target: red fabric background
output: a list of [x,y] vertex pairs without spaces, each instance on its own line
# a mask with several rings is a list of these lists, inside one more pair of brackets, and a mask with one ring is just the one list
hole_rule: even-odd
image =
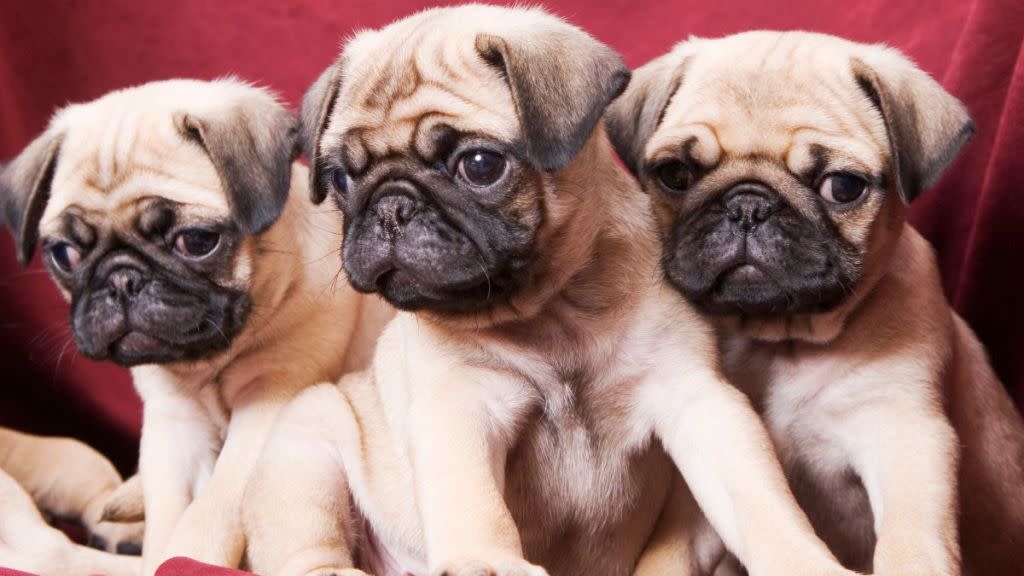
[[[913,221],[939,250],[946,288],[953,304],[980,333],[1003,380],[1024,402],[1024,262],[1016,249],[1024,242],[1024,173],[1018,159],[1024,148],[1024,3],[1019,0],[864,0],[856,2],[722,0],[715,2],[561,0],[547,5],[623,53],[630,65],[640,65],[690,34],[715,36],[753,28],[818,30],[862,41],[885,42],[902,49],[968,105],[978,125],[978,134],[948,175],[913,206]],[[69,102],[89,100],[118,87],[169,77],[211,78],[231,74],[276,88],[287,101],[297,105],[304,90],[336,54],[341,38],[358,28],[379,26],[421,7],[413,1],[321,0],[264,3],[193,0],[174,2],[32,0],[0,3],[0,158],[11,158],[42,130],[53,109]],[[124,370],[92,363],[78,356],[69,343],[65,304],[37,264],[27,271],[18,268],[8,234],[0,240],[0,423],[30,431],[79,436],[112,456],[125,472],[134,467],[140,418],[139,402]]]

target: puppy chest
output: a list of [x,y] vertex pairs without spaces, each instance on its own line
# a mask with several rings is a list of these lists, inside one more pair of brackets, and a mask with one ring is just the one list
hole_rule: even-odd
[[[563,539],[572,540],[578,532],[611,535],[637,516],[645,514],[644,499],[659,499],[666,490],[671,469],[667,457],[651,447],[632,438],[630,421],[614,400],[594,396],[566,385],[561,394],[549,394],[544,409],[527,424],[517,444],[510,453],[506,469],[506,498],[526,541],[532,538],[539,542],[553,543]],[[571,542],[562,542],[561,546],[571,546]]]
[[803,358],[798,361],[786,358],[768,362],[757,386],[761,392],[760,408],[795,495],[822,538],[846,566],[868,568],[874,540],[872,511],[863,484],[853,469],[847,438],[856,433],[857,410],[866,399],[857,384],[856,373],[843,364],[825,360]]

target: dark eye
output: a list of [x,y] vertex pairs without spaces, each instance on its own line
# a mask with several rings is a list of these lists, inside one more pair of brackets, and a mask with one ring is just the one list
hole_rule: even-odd
[[339,168],[332,171],[332,181],[336,192],[343,194],[348,191],[348,177],[345,171]]
[[684,192],[692,185],[692,172],[686,164],[680,161],[671,161],[662,164],[655,168],[655,176],[663,189],[670,193],[679,193]]
[[180,254],[186,257],[194,259],[201,259],[207,257],[215,251],[220,243],[220,234],[208,230],[198,229],[190,229],[182,232],[177,236],[174,246],[175,250]]
[[868,188],[868,182],[861,177],[852,174],[842,173],[836,173],[828,176],[823,180],[819,190],[820,195],[828,202],[836,204],[847,204],[855,201],[862,197]]
[[61,242],[52,246],[50,250],[50,256],[53,263],[61,272],[69,273],[73,272],[78,266],[80,262],[80,254],[77,249],[65,242]]
[[504,157],[497,153],[485,150],[472,150],[462,156],[458,164],[458,174],[471,185],[481,187],[493,185],[504,175],[507,163]]

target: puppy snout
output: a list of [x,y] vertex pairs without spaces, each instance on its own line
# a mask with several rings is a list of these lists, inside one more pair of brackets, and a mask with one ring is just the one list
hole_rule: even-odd
[[758,226],[768,220],[775,211],[777,202],[774,198],[775,194],[768,187],[758,183],[743,183],[734,187],[726,194],[724,203],[729,221],[736,227],[746,233],[750,233]]
[[388,236],[393,237],[397,236],[406,225],[411,221],[418,211],[418,204],[414,199],[405,194],[391,194],[378,201],[376,208],[377,219],[383,232]]
[[107,284],[115,293],[123,297],[130,298],[135,297],[141,290],[146,282],[143,273],[138,269],[131,267],[121,267],[112,271],[107,278]]

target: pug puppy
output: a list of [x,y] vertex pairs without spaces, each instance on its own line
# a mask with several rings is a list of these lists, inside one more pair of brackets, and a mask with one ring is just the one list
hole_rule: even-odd
[[669,283],[719,327],[726,372],[762,413],[799,499],[820,534],[846,566],[885,575],[1024,574],[1024,424],[992,370],[976,337],[945,300],[932,247],[906,223],[906,205],[937,180],[972,134],[974,127],[963,105],[895,50],[809,33],[751,32],[714,40],[691,39],[638,70],[628,91],[610,110],[606,121],[614,144],[652,199],[664,250],[662,266]]
[[317,202],[330,196],[344,215],[343,264],[350,282],[361,292],[381,294],[402,311],[383,333],[370,371],[307,390],[283,414],[247,491],[244,512],[252,569],[267,574],[469,575],[630,574],[670,494],[677,466],[727,545],[761,574],[846,574],[816,536],[790,493],[764,427],[746,399],[720,375],[712,328],[659,280],[657,239],[646,199],[618,163],[598,119],[630,79],[618,55],[579,29],[540,10],[468,5],[429,10],[353,38],[303,99],[304,132],[313,170],[311,190]]
[[[333,211],[315,208],[309,201],[305,168],[294,164],[296,121],[267,91],[230,79],[212,82],[171,80],[113,92],[93,102],[64,108],[55,115],[48,128],[0,174],[2,198],[22,263],[29,263],[37,242],[42,248],[44,262],[71,305],[70,319],[77,347],[88,357],[129,367],[145,408],[139,468],[144,499],[144,573],[152,574],[164,558],[180,555],[237,564],[243,552],[239,507],[245,483],[277,412],[298,390],[366,364],[376,334],[389,314],[383,306],[336,281],[337,267],[329,247],[342,230]],[[111,502],[109,520],[132,514]]]
[[0,567],[12,568],[50,576],[85,576],[89,574],[105,574],[111,576],[135,576],[141,565],[139,559],[126,556],[116,556],[74,544],[64,533],[48,524],[40,511],[52,517],[79,522],[90,532],[90,542],[97,547],[106,548],[106,542],[116,542],[123,552],[132,542],[119,539],[129,527],[101,523],[100,519],[106,499],[121,485],[121,477],[109,461],[87,445],[69,438],[40,437],[0,428],[0,510],[3,520],[0,524]]

